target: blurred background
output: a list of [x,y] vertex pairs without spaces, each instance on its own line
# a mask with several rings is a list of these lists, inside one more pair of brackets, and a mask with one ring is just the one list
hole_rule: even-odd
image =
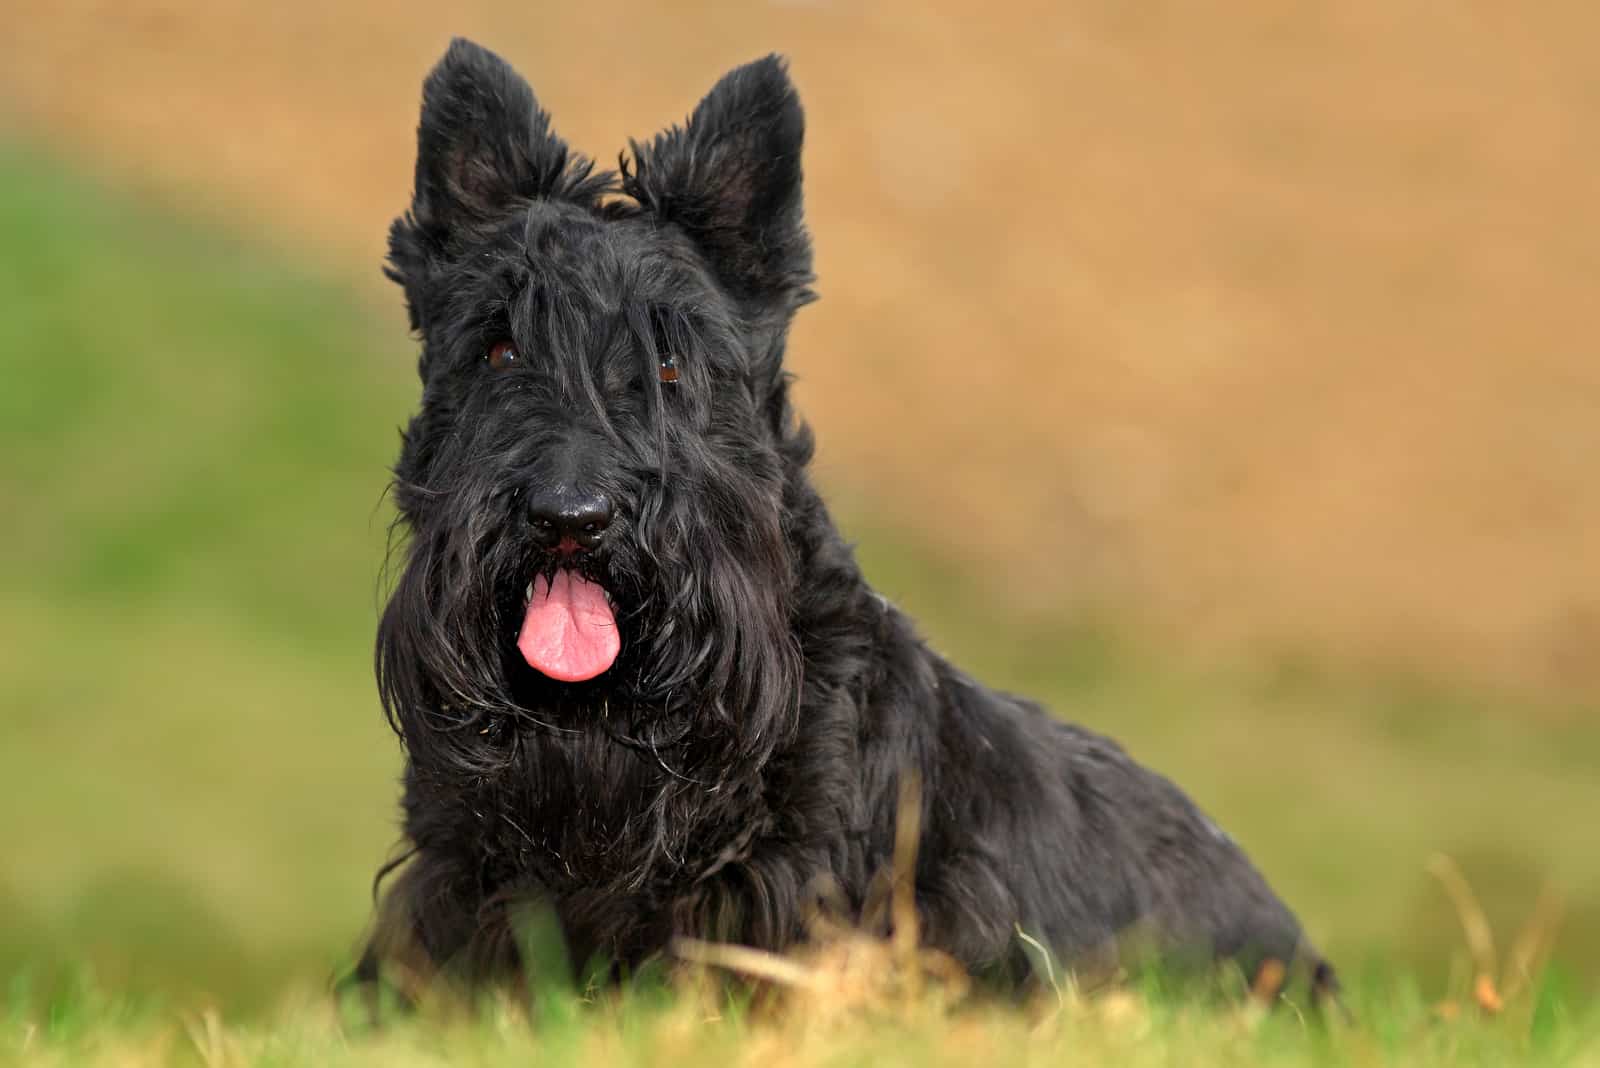
[[706,4],[23,2],[0,14],[0,934],[0,974],[38,983],[88,971],[113,988],[247,1009],[329,976],[367,920],[369,879],[393,842],[398,755],[369,678],[390,463],[417,390],[399,296],[377,273],[387,222],[408,203],[420,80],[454,33],[497,49],[525,73],[563,136],[607,165],[623,144],[682,118],[724,69],[772,50],[787,54],[808,111],[807,192],[823,301],[801,313],[790,354],[822,446],[819,474],[874,581],[919,618],[933,642],[993,683],[1035,692],[1179,780],[1240,839],[1346,969],[1404,967],[1430,992],[1459,975],[1464,943],[1454,911],[1425,868],[1435,852],[1457,858],[1506,947],[1547,887],[1566,903],[1555,955],[1578,984],[1600,975],[1600,382],[1591,304],[1600,263],[1600,85],[1594,5],[1359,0],[1319,3],[986,3],[980,18],[899,1]]

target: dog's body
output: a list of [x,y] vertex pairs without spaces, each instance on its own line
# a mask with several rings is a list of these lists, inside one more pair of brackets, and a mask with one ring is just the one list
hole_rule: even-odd
[[526,85],[498,57],[458,40],[425,84],[414,205],[391,232],[391,275],[404,286],[422,348],[423,406],[406,433],[394,491],[409,541],[407,558],[379,631],[381,694],[408,751],[403,821],[411,849],[386,898],[367,964],[396,953],[479,980],[518,968],[513,916],[530,899],[552,903],[574,958],[635,966],[686,934],[781,950],[801,939],[819,894],[861,910],[890,866],[902,783],[920,784],[915,896],[922,937],[979,973],[1018,980],[1029,971],[1022,934],[1079,967],[1104,962],[1129,930],[1165,949],[1257,962],[1307,960],[1324,986],[1332,975],[1242,852],[1169,782],[1132,762],[1115,744],[974,682],[925,647],[904,616],[870,589],[807,475],[813,439],[791,410],[782,359],[789,319],[810,297],[810,253],[800,203],[801,109],[780,62],[768,58],[727,75],[686,124],[638,147],[619,176],[596,172],[555,138]]

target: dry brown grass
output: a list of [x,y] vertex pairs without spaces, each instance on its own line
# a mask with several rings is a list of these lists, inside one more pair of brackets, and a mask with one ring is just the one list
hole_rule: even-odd
[[1375,0],[1314,4],[993,3],[960,7],[891,3],[674,4],[102,2],[26,0],[0,35],[0,109],[73,152],[374,279],[384,225],[406,198],[418,80],[452,32],[478,37],[521,66],[569,139],[598,154],[683,115],[721,69],[770,49],[789,53],[810,112],[809,191],[824,301],[804,314],[792,353],[825,448],[826,479],[857,513],[926,531],[949,552],[983,559],[997,600],[1027,612],[1114,605],[1200,649],[1258,638],[1578,688],[1599,683],[1600,369],[1588,306],[1600,255],[1591,202],[1600,183],[1599,90],[1592,55],[1600,8],[1567,0],[1531,5]]

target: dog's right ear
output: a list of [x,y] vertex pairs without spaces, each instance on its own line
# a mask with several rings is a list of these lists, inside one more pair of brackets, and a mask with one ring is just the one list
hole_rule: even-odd
[[518,201],[552,197],[590,201],[606,186],[607,178],[593,174],[593,164],[552,133],[548,115],[540,108],[528,83],[501,57],[466,39],[456,38],[424,82],[412,208],[391,227],[388,276],[405,287],[414,330],[424,326],[428,318],[423,293],[430,266],[464,242],[481,235]]

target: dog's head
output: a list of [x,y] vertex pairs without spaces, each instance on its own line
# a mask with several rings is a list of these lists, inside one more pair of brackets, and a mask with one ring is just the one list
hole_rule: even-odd
[[618,173],[598,171],[559,140],[528,86],[499,56],[458,39],[425,81],[412,206],[392,227],[388,273],[405,291],[412,326],[421,338],[422,405],[404,435],[393,492],[408,539],[405,563],[380,627],[380,683],[390,715],[415,750],[418,731],[472,735],[602,713],[631,728],[675,722],[687,733],[715,723],[760,749],[791,720],[800,682],[787,613],[795,577],[783,520],[785,482],[808,450],[788,408],[781,352],[791,313],[810,298],[810,249],[801,214],[802,110],[782,64],[775,56],[732,71],[716,85],[685,124],[631,148]]

